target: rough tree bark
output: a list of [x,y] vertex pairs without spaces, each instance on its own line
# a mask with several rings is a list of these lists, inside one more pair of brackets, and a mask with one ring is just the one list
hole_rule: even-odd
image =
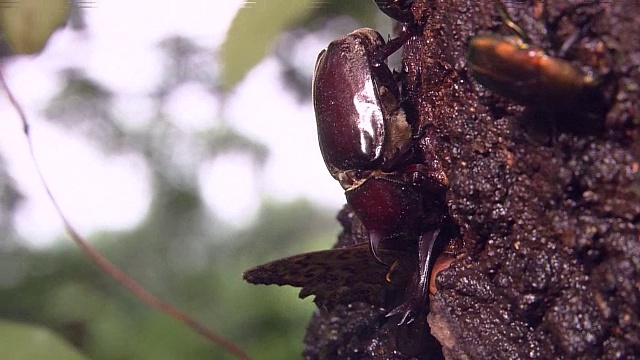
[[[597,118],[574,111],[539,110],[534,106],[525,107],[490,92],[470,79],[464,57],[469,37],[484,33],[510,34],[491,0],[433,0],[413,2],[412,11],[422,30],[406,44],[403,56],[405,72],[403,84],[408,112],[429,122],[428,134],[435,137],[450,183],[446,203],[460,230],[460,239],[451,239],[458,258],[437,276],[438,293],[431,296],[430,335],[419,326],[399,327],[384,317],[388,309],[379,309],[360,302],[316,312],[307,330],[305,358],[326,358],[517,359],[530,358],[628,359],[640,357],[640,179],[640,2],[625,0],[575,1],[571,0],[504,2],[514,20],[526,30],[534,43],[554,53],[579,28],[589,26],[566,56],[578,66],[604,64],[613,74],[611,83],[603,88],[611,100],[607,114]],[[351,234],[352,215],[347,208],[338,216],[344,227],[338,246],[359,241]]]

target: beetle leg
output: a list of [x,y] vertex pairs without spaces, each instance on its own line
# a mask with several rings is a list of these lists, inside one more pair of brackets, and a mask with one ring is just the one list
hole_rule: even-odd
[[403,171],[408,178],[409,182],[415,186],[421,187],[430,193],[435,194],[440,194],[444,192],[449,185],[449,181],[441,166],[440,161],[434,158],[431,162],[431,167],[428,167],[422,164],[411,164]]
[[411,279],[405,302],[387,314],[386,316],[389,317],[402,314],[402,318],[398,325],[408,324],[414,321],[418,315],[422,313],[428,306],[428,300],[429,291],[428,289],[430,276],[437,257],[434,253],[435,245],[440,231],[439,228],[433,231],[430,231],[420,236],[418,246],[418,270]]
[[395,260],[391,265],[385,277],[385,280],[390,284],[392,283],[391,278],[391,274],[394,272],[398,265],[399,261],[400,260]]
[[519,25],[514,22],[510,16],[506,7],[502,1],[498,0],[494,0],[494,4],[498,13],[505,25],[506,25],[521,39],[526,43],[530,43],[530,40],[526,32]]
[[388,57],[402,47],[416,31],[414,27],[407,25],[403,25],[402,29],[399,33],[398,36],[390,40],[379,49],[375,54],[374,59],[377,64],[383,64]]

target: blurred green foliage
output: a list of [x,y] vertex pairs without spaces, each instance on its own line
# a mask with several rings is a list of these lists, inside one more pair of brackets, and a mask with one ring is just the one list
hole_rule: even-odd
[[4,360],[28,360],[37,359],[60,360],[81,360],[88,359],[54,333],[44,328],[26,325],[19,323],[7,321],[0,321],[0,357]]
[[[315,307],[310,298],[302,301],[297,298],[298,289],[248,285],[241,280],[242,271],[260,263],[306,251],[328,248],[333,244],[338,228],[334,215],[305,200],[281,203],[265,197],[255,220],[242,229],[232,228],[205,207],[197,180],[200,167],[218,156],[241,153],[251,158],[257,174],[268,158],[269,151],[264,144],[239,132],[227,123],[223,105],[207,131],[185,132],[165,110],[167,99],[182,83],[198,84],[223,104],[231,90],[266,56],[275,56],[287,73],[282,74],[291,91],[308,93],[312,69],[302,68],[293,61],[294,43],[278,44],[285,34],[312,36],[315,32],[334,33],[333,19],[348,16],[353,23],[371,25],[376,12],[372,1],[278,1],[255,1],[253,7],[240,10],[219,53],[220,63],[210,54],[216,50],[201,48],[188,38],[172,36],[159,44],[165,60],[164,71],[156,89],[148,95],[155,105],[151,119],[132,127],[114,108],[114,101],[125,95],[115,93],[77,68],[69,68],[60,74],[61,87],[44,111],[51,122],[93,142],[107,154],[129,153],[140,156],[151,173],[152,191],[151,208],[145,220],[132,231],[117,233],[107,231],[89,236],[99,251],[152,292],[243,347],[253,357],[261,359],[288,359],[300,357],[305,327]],[[65,238],[58,247],[37,251],[23,246],[14,233],[12,219],[21,200],[19,189],[7,171],[0,154],[0,301],[0,318],[13,322],[0,321],[0,359],[11,359],[7,352],[33,354],[30,358],[75,359],[83,358],[70,348],[70,344],[92,359],[226,359],[231,357],[179,323],[141,303],[100,271]],[[28,337],[44,337],[43,347],[34,347]],[[24,323],[50,328],[68,344],[41,328],[30,328]],[[13,348],[7,348],[3,342],[17,338]],[[43,349],[51,351],[46,358],[35,354]],[[184,150],[189,156],[175,156],[176,149]],[[288,81],[302,78],[305,86]]]
[[[155,228],[145,226],[126,234],[103,234],[94,242],[102,253],[159,296],[188,313],[243,347],[258,358],[270,359],[297,358],[302,350],[302,334],[314,307],[311,300],[297,300],[297,289],[258,287],[242,282],[241,273],[252,266],[281,256],[307,250],[305,244],[313,243],[316,248],[329,247],[334,237],[325,231],[335,227],[332,217],[304,200],[291,203],[265,203],[256,221],[248,228],[227,233],[230,241],[212,244],[203,239],[188,246],[197,246],[205,259],[198,260],[198,265],[188,263],[191,259],[166,251],[181,238],[155,238]],[[222,359],[231,358],[179,323],[139,302],[112,280],[101,273],[74,247],[66,246],[44,251],[17,249],[13,252],[13,271],[19,272],[20,281],[0,291],[0,318],[42,325],[55,330],[94,359]]]
[[[358,23],[372,25],[377,13],[377,9],[372,1],[366,0],[337,1],[299,0],[295,1],[285,0],[258,0],[249,2],[238,13],[232,23],[225,40],[220,49],[222,72],[220,88],[224,91],[228,91],[234,88],[239,82],[243,80],[247,73],[265,57],[275,51],[275,44],[279,37],[286,31],[296,33],[298,40],[302,33],[324,30],[331,19],[338,17],[349,17]],[[286,53],[282,62],[287,58]]]

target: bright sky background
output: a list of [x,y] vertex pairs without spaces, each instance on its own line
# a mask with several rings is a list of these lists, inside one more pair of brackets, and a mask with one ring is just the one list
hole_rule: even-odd
[[[153,88],[160,76],[161,58],[156,44],[170,35],[182,35],[210,48],[220,45],[234,14],[244,2],[239,0],[192,0],[179,3],[144,0],[100,0],[86,10],[87,35],[65,30],[56,32],[42,54],[10,63],[4,70],[7,82],[25,109],[30,120],[36,155],[51,188],[69,219],[85,236],[96,230],[113,231],[135,226],[144,216],[149,204],[148,174],[143,171],[142,160],[132,156],[106,157],[88,142],[50,125],[41,117],[42,111],[60,85],[55,72],[61,69],[74,66],[85,68],[88,74],[117,93],[130,95],[132,99],[140,98]],[[316,202],[336,209],[344,203],[343,191],[326,170],[318,148],[313,110],[310,104],[301,105],[282,87],[275,59],[265,59],[241,84],[228,105],[229,123],[244,133],[265,143],[272,151],[266,168],[259,179],[250,170],[247,158],[224,158],[203,168],[201,180],[208,204],[231,223],[240,224],[252,218],[261,194],[285,200],[305,196]],[[40,246],[47,244],[64,229],[40,184],[29,156],[19,120],[4,96],[0,95],[0,147],[9,168],[26,200],[17,217],[18,231],[30,244]],[[188,128],[198,128],[215,114],[216,101],[198,89],[187,87],[181,89],[170,107],[171,113],[180,114],[181,124]],[[118,105],[118,111],[131,120],[147,119],[152,110],[142,101]],[[308,53],[300,54],[300,61],[312,67],[318,53],[326,42],[308,45]]]

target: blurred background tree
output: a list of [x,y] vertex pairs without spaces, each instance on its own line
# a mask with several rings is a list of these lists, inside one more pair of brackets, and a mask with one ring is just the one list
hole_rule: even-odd
[[[292,98],[291,106],[304,105],[308,115],[295,121],[314,123],[310,103],[311,76],[317,52],[333,39],[364,25],[390,33],[390,24],[379,15],[372,1],[313,1],[263,0],[240,4],[221,46],[214,48],[201,45],[199,40],[178,34],[168,36],[158,44],[163,66],[153,90],[143,95],[120,93],[89,74],[80,63],[61,64],[54,94],[43,109],[30,109],[54,126],[95,146],[105,157],[134,156],[149,187],[148,209],[143,219],[128,229],[101,229],[85,235],[106,256],[153,293],[180,308],[243,347],[253,357],[264,359],[300,358],[303,333],[314,307],[312,300],[297,300],[297,289],[254,287],[242,282],[241,273],[253,265],[307,250],[329,248],[339,230],[335,217],[336,208],[302,197],[286,200],[261,187],[265,169],[272,157],[273,149],[235,124],[229,109],[239,86],[251,86],[252,69],[261,64],[270,64],[269,71],[278,72],[285,93],[268,95]],[[139,302],[94,266],[62,233],[49,235],[59,239],[50,245],[33,247],[15,226],[21,205],[30,201],[4,160],[16,156],[3,148],[0,160],[0,359],[36,359],[36,338],[43,338],[42,327],[52,330],[41,345],[49,358],[70,359],[82,358],[103,359],[214,359],[231,358],[180,324]],[[226,173],[233,187],[256,186],[258,210],[238,223],[230,222],[221,209],[208,206],[202,173],[204,168],[216,168],[221,162],[238,162],[249,169],[241,174]],[[204,127],[184,126],[188,103],[178,118],[172,110],[184,89],[205,93],[216,113]],[[84,14],[101,11],[100,0],[85,8],[88,2],[73,2],[64,32],[74,32],[91,39],[91,24]],[[8,77],[23,59],[1,38],[0,53]],[[275,137],[287,138],[298,136],[280,125],[278,114],[264,114],[251,122],[269,122]],[[151,110],[140,120],[140,108],[118,106],[135,96],[144,97]],[[298,163],[289,163],[290,182],[299,182]],[[266,99],[257,98],[242,106],[259,107]],[[304,162],[306,151],[317,151],[317,145],[313,144],[299,151]],[[206,8],[193,7],[192,11],[216,11],[214,1]],[[56,193],[71,204],[76,194]],[[5,122],[18,121],[13,114],[5,110]],[[57,335],[76,349],[59,346]],[[46,126],[32,119],[32,127]],[[138,26],[144,27],[146,19],[140,17]],[[310,183],[310,194],[318,189]],[[174,6],[188,7],[187,1]],[[29,226],[39,227],[37,220]]]

